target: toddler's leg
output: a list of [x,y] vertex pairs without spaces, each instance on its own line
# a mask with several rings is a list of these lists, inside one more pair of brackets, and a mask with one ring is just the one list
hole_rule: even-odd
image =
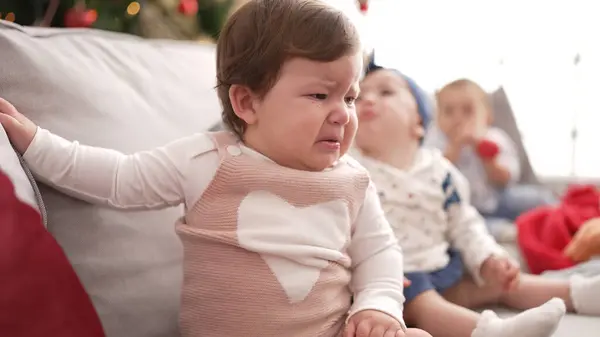
[[477,313],[449,302],[444,299],[435,290],[429,290],[419,295],[405,305],[405,310],[404,314],[407,325],[419,327],[437,337],[470,337],[477,324],[479,317]]
[[497,286],[489,286],[485,285],[481,287],[476,284],[470,276],[465,276],[459,283],[443,292],[442,295],[448,301],[460,306],[472,309],[477,309],[487,305],[499,304],[502,296],[502,289]]
[[514,185],[506,188],[502,193],[500,197],[498,208],[494,215],[501,218],[512,220],[514,220],[523,213],[528,211],[537,207],[555,204],[557,202],[557,198],[553,195],[551,191],[541,186],[529,185]]
[[427,291],[416,297],[405,306],[405,318],[407,323],[423,329],[437,337],[502,337],[509,336],[532,337],[550,337],[555,330],[565,312],[564,302],[559,299],[554,299],[539,307],[524,312],[508,319],[500,319],[492,311],[487,311],[480,315],[472,311],[447,301],[434,291]]
[[457,285],[443,293],[447,300],[456,304],[470,308],[479,308],[485,305],[499,303],[515,309],[523,310],[536,307],[555,297],[564,300],[567,310],[587,315],[595,315],[600,316],[600,276],[586,278],[578,275],[573,276],[570,280],[561,280],[545,278],[533,275],[522,274],[517,289],[504,293],[499,289],[491,287],[479,287],[469,278],[462,281]]
[[587,278],[577,275],[573,276],[570,280],[563,280],[547,279],[542,277],[531,275],[522,275],[519,287],[514,291],[507,293],[502,297],[502,302],[506,305],[518,309],[525,309],[536,306],[553,297],[558,297],[563,299],[567,306],[568,310],[587,315],[600,315],[600,276]]

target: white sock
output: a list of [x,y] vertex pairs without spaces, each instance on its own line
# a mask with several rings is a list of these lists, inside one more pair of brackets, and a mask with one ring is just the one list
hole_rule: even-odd
[[570,292],[571,298],[575,311],[578,313],[586,315],[593,315],[600,316],[600,276],[596,276],[587,278],[580,275],[573,275],[570,280]]
[[561,299],[555,298],[540,306],[523,312],[515,316],[504,319],[499,318],[494,312],[487,310],[483,312],[476,328],[471,335],[473,337],[503,337],[508,336],[531,337],[550,337],[554,333],[566,311],[565,302]]

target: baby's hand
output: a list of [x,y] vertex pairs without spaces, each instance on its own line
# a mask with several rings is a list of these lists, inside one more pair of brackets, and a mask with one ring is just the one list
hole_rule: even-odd
[[364,310],[355,314],[350,318],[343,335],[345,337],[405,337],[405,334],[400,323],[393,317],[377,310]]
[[0,123],[5,130],[11,142],[18,152],[22,154],[26,151],[34,137],[38,127],[29,119],[17,111],[15,107],[7,101],[1,98],[0,99]]
[[593,218],[583,223],[571,241],[564,250],[564,254],[575,262],[579,263],[587,261],[595,256],[600,255],[600,218]]
[[509,258],[503,257],[492,256],[485,260],[481,268],[481,274],[484,280],[489,283],[501,285],[504,291],[514,290],[518,285],[520,272],[519,267],[512,262]]
[[456,144],[462,146],[473,145],[478,142],[478,134],[474,122],[467,122],[467,123],[458,128],[455,132],[451,140]]

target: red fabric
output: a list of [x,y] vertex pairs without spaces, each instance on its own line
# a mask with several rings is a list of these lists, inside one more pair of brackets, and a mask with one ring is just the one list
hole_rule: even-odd
[[480,157],[484,158],[485,159],[491,159],[497,156],[499,152],[499,146],[494,142],[489,140],[483,139],[485,140],[480,141],[477,146],[477,151]]
[[73,337],[104,337],[104,333],[98,317],[87,294],[78,279],[68,260],[58,244],[42,225],[41,217],[35,209],[16,198],[12,181],[0,170],[0,335],[14,337],[45,337],[50,336]]
[[584,222],[592,218],[600,216],[600,193],[596,187],[584,185],[570,187],[558,207],[543,207],[527,212],[516,220],[518,228],[518,243],[531,272],[536,275],[548,270],[558,270],[572,267],[575,263],[563,254],[564,249]]

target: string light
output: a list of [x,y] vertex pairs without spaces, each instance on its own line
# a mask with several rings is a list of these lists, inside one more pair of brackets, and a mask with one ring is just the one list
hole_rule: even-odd
[[133,16],[137,15],[140,11],[141,7],[140,3],[136,1],[132,2],[128,5],[127,10],[126,10],[128,15]]
[[11,12],[7,13],[4,19],[5,20],[10,22],[14,22],[16,18],[15,19],[15,14]]

